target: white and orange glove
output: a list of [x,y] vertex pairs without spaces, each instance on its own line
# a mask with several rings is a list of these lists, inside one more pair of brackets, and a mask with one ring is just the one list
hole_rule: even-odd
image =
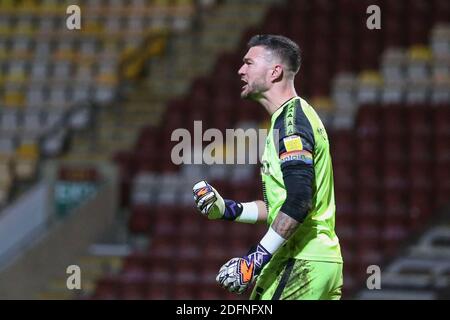
[[[195,184],[193,188],[194,199],[198,210],[199,211],[210,219],[220,219],[232,221],[237,220],[242,222],[244,221],[251,222],[257,219],[257,209],[256,205],[250,205],[252,214],[244,214],[244,217],[240,217],[244,209],[244,205],[238,201],[226,199],[223,199],[216,189],[215,189],[207,182],[203,180]],[[239,218],[243,218],[240,221]]]
[[256,247],[252,248],[246,256],[238,258],[233,258],[226,263],[221,267],[216,279],[219,285],[231,292],[234,292],[240,294],[246,291],[248,288],[256,279],[265,265],[268,263],[272,256],[260,243]]
[[193,189],[194,199],[197,208],[199,212],[210,219],[220,219],[223,217],[225,210],[225,201],[220,195],[210,184],[203,180],[194,185]]

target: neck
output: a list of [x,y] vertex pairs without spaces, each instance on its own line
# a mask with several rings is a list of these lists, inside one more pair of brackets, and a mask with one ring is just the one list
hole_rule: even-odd
[[263,94],[257,101],[259,103],[265,108],[270,115],[274,114],[284,103],[297,95],[294,85],[293,81],[283,86],[275,86],[268,91]]

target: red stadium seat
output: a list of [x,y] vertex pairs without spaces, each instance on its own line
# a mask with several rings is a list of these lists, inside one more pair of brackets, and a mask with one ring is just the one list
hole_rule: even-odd
[[284,8],[277,6],[272,6],[267,12],[267,14],[264,20],[263,28],[263,32],[270,34],[280,34],[284,33],[285,29],[285,25],[283,23],[286,19],[286,13],[284,9]]
[[206,111],[209,102],[210,94],[209,80],[205,77],[200,77],[195,79],[191,86],[190,95],[190,102],[194,107],[196,109],[200,111]]
[[436,164],[434,170],[434,183],[435,191],[434,195],[436,200],[435,206],[436,210],[440,208],[448,202],[450,191],[450,162],[448,159],[447,162],[441,161]]
[[173,235],[177,232],[178,228],[178,222],[175,215],[171,214],[170,210],[166,211],[160,211],[156,209],[153,219],[153,225],[152,234],[155,238]]
[[394,163],[386,162],[383,166],[383,177],[384,175],[383,188],[388,192],[394,191],[399,192],[404,191],[407,186],[407,182],[406,169],[402,164],[398,163]]
[[356,258],[357,262],[358,263],[362,266],[365,266],[366,268],[371,265],[379,265],[382,261],[382,252],[377,248],[371,248],[363,247],[359,250],[357,250]]
[[333,0],[317,0],[312,3],[314,12],[320,14],[322,14],[326,16],[329,16],[333,14],[336,7],[335,8],[336,2]]
[[146,272],[150,266],[150,262],[147,254],[145,253],[136,252],[131,254],[124,258],[122,269],[122,272],[126,273],[131,271],[136,272]]
[[383,23],[383,27],[387,31],[382,35],[384,36],[383,43],[385,48],[392,47],[402,47],[407,44],[407,40],[405,31],[405,27],[397,17],[389,17],[389,16],[385,18],[385,22]]
[[104,277],[97,281],[94,296],[95,299],[103,299],[107,300],[114,299],[118,299],[120,298],[120,294],[119,290],[120,290],[119,278],[112,276],[104,276]]
[[378,137],[380,132],[381,123],[380,116],[380,110],[378,106],[372,105],[362,105],[359,109],[355,121],[356,119],[357,136],[363,138],[368,139],[372,139]]
[[381,227],[380,222],[381,220],[376,217],[358,217],[355,227],[354,238],[356,242],[355,247],[358,248],[364,248],[364,250],[368,248],[376,248],[379,246],[380,234],[380,229]]
[[385,192],[383,195],[382,208],[385,221],[389,220],[389,222],[396,222],[407,225],[406,224],[408,220],[408,212],[406,206],[406,199],[404,195],[400,193],[394,192]]
[[176,251],[176,246],[174,242],[174,237],[165,238],[161,237],[157,237],[153,239],[150,245],[149,252],[153,255],[157,257],[164,258],[168,258],[173,257]]
[[[137,139],[135,147],[138,151],[138,149],[152,150],[156,150],[157,146],[158,146],[158,142],[156,138],[159,128],[151,126],[146,126],[140,130],[139,135]],[[175,116],[171,116],[172,119]]]
[[196,238],[183,236],[179,235],[181,236],[176,240],[176,247],[175,251],[177,256],[181,259],[185,259],[189,260],[194,259],[198,259],[201,255],[203,244],[202,240],[201,235],[196,236]]
[[[334,27],[332,21],[327,13],[320,13],[315,16],[315,19],[312,20],[310,25],[312,29],[311,30],[313,33],[316,40],[319,41],[324,40],[324,42],[318,46],[314,43],[312,43],[310,48],[313,55],[317,53],[320,54],[324,54],[316,49],[322,48],[326,50],[328,49],[330,44],[335,40],[332,38]],[[331,58],[327,57],[324,59],[328,60]]]
[[373,164],[367,163],[360,163],[357,168],[356,181],[358,181],[359,185],[364,188],[367,189],[371,189],[376,190],[379,186],[381,181],[380,180],[380,172],[378,166]]
[[381,120],[383,124],[383,132],[386,138],[385,140],[391,139],[393,137],[404,137],[406,128],[405,119],[405,108],[400,105],[387,105],[380,109],[381,113]]
[[345,248],[346,252],[349,252],[349,256],[352,251],[351,250],[354,246],[356,241],[355,240],[356,227],[352,222],[351,220],[347,220],[343,219],[337,214],[336,221],[336,225],[335,230],[340,242],[342,248]]
[[335,183],[338,189],[343,189],[347,190],[352,188],[354,184],[355,181],[354,172],[351,165],[345,164],[336,164],[334,168],[334,177]]
[[[382,53],[380,43],[379,45],[379,40],[373,37],[374,34],[372,30],[368,30],[371,32],[369,36],[367,33],[362,33],[362,39],[360,40],[360,44],[357,57],[358,57],[358,62],[359,70],[363,70],[374,69],[378,66],[379,58]],[[368,38],[371,37],[372,39]]]
[[434,202],[430,192],[425,192],[421,190],[417,191],[416,190],[412,190],[409,197],[408,206],[408,215],[409,219],[408,224],[408,228],[412,230],[413,232],[421,230],[424,226],[424,224],[434,208]]
[[344,272],[344,283],[342,291],[342,299],[349,299],[349,297],[351,297],[357,287],[357,282],[352,272]]
[[205,237],[206,239],[210,239],[214,237],[218,237],[219,238],[225,236],[226,234],[227,226],[230,224],[226,221],[214,221],[214,223],[207,223],[210,221],[207,221],[202,228],[202,233]]
[[450,106],[448,105],[440,105],[435,108],[433,115],[433,118],[435,135],[440,136],[450,136]]
[[207,242],[205,244],[202,251],[202,257],[205,259],[220,259],[226,261],[224,262],[228,261],[225,259],[230,259],[230,255],[229,251],[226,247],[227,243],[223,244],[224,241],[222,239],[214,238],[209,238]]
[[148,256],[152,258],[152,262],[149,267],[147,273],[147,281],[153,285],[165,285],[169,284],[172,280],[173,276],[174,264],[172,257],[162,257],[153,252]]
[[382,158],[387,162],[405,163],[408,159],[407,146],[403,137],[394,135],[392,136],[386,134],[384,138],[382,143],[383,147],[383,153]]
[[434,152],[435,156],[434,159],[436,163],[449,163],[450,161],[450,134],[446,135],[435,136],[434,140]]
[[422,106],[418,105],[420,106],[410,107],[406,108],[406,117],[408,133],[415,138],[417,137],[421,137],[425,138],[430,136],[431,132],[431,124],[432,116],[431,118],[432,113],[430,109],[426,106]]
[[131,152],[117,152],[113,158],[114,163],[119,166],[119,170],[120,180],[119,184],[120,202],[120,206],[123,207],[129,204],[130,198],[130,191],[131,183],[136,172],[135,164],[136,160],[135,155]]
[[180,257],[180,261],[174,265],[173,282],[175,284],[198,284],[201,277],[199,266],[199,263],[197,263],[197,260],[187,260],[184,258]]
[[336,61],[334,64],[335,69],[335,73],[349,71],[351,71],[354,65],[354,60],[355,52],[353,42],[351,38],[353,36],[347,30],[353,26],[349,23],[346,23],[338,32],[344,33],[344,35],[341,35],[341,40],[337,42]]
[[144,294],[144,299],[149,300],[166,300],[170,299],[170,286],[168,285],[163,285],[148,283],[146,292]]
[[139,172],[154,172],[158,170],[159,168],[160,161],[158,154],[154,153],[153,150],[140,150],[135,153],[136,165],[138,173]]
[[214,284],[202,285],[202,289],[198,291],[197,295],[197,299],[202,300],[219,300],[222,298],[224,289],[215,283]]
[[386,15],[391,18],[398,19],[404,14],[406,7],[406,1],[394,1],[396,2],[389,1],[385,1],[383,7],[383,8],[386,12]]
[[137,300],[144,299],[146,290],[147,288],[146,278],[130,279],[122,278],[121,283],[120,289],[121,293],[121,299],[128,300]]
[[355,213],[354,206],[355,208],[354,196],[353,189],[348,189],[336,188],[335,193],[336,204],[337,220],[342,218],[344,222],[345,221],[351,220]]
[[194,235],[201,236],[202,234],[202,229],[207,221],[202,216],[196,212],[190,212],[190,213],[182,216],[179,220],[179,225],[177,234],[180,236],[187,236]]
[[148,233],[152,226],[152,221],[151,208],[146,205],[136,205],[132,207],[131,212],[128,229],[133,233],[137,234],[138,233]]
[[335,164],[339,162],[344,162],[351,163],[354,158],[355,149],[353,145],[354,141],[354,135],[352,131],[348,130],[338,130],[340,131],[330,132],[330,145],[332,157]]
[[441,22],[448,22],[450,15],[450,5],[448,1],[444,0],[434,0],[434,10],[433,15],[434,13],[433,19],[436,23]]
[[407,8],[407,15],[406,13],[407,20],[409,40],[409,45],[422,44],[426,44],[428,40],[428,31],[430,28],[431,14],[432,6],[430,1],[417,0],[411,2]]
[[433,157],[433,151],[432,147],[433,145],[432,141],[429,136],[421,135],[412,135],[408,137],[407,146],[409,150],[409,154],[408,157],[411,163],[413,164],[425,166],[429,165]]
[[362,220],[373,219],[377,219],[381,218],[380,209],[380,203],[377,192],[374,192],[374,190],[368,190],[362,189],[364,190],[357,190],[358,192],[356,198],[356,205],[355,210],[356,216],[361,218]]
[[416,160],[418,161],[411,161],[409,168],[408,176],[410,177],[410,181],[411,191],[419,191],[424,193],[428,193],[432,192],[433,186],[433,178],[430,179],[430,171],[431,173],[433,168],[429,161],[422,161]]
[[196,298],[196,294],[197,290],[196,285],[184,284],[173,284],[175,285],[171,285],[170,296],[171,299],[176,300],[193,300]]

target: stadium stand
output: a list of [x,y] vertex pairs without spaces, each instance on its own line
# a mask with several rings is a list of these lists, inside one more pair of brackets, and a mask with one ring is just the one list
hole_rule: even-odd
[[[132,1],[128,7],[121,6],[122,1],[106,1],[100,6],[98,1],[81,1],[81,8],[83,15],[81,30],[69,30],[66,26],[66,1],[5,1],[1,1],[0,26],[0,126],[1,137],[0,144],[1,178],[0,207],[7,203],[17,183],[33,181],[38,174],[37,169],[41,157],[56,156],[61,154],[70,136],[70,129],[83,129],[89,125],[94,108],[109,104],[116,99],[119,93],[119,83],[134,75],[132,70],[122,74],[118,72],[119,66],[131,56],[151,35],[188,19],[192,12],[191,8],[185,3],[180,5],[176,12],[156,3],[149,6],[144,1]],[[164,18],[164,22],[155,26],[155,14]]]
[[[284,33],[282,28],[314,16],[315,28],[311,28],[312,35],[307,35],[301,29],[291,25],[292,37],[300,42],[306,53],[299,82],[300,92],[318,102],[331,92],[332,119],[329,123],[332,143],[338,208],[337,219],[337,231],[342,243],[346,263],[344,297],[350,297],[364,282],[367,266],[373,264],[382,265],[396,254],[404,242],[420,231],[433,213],[447,203],[448,185],[448,159],[445,154],[449,151],[447,129],[449,122],[448,31],[448,27],[437,22],[448,21],[448,5],[437,0],[434,5],[411,1],[412,7],[405,1],[394,5],[385,1],[383,9],[387,29],[377,33],[342,22],[335,40],[331,35],[332,24],[319,22],[331,20],[334,4],[346,18],[339,21],[357,21],[367,3],[359,1],[357,6],[350,1],[333,2],[321,1],[314,2],[290,1],[291,7],[276,7],[269,10],[263,27],[245,32],[243,42],[257,30]],[[187,99],[174,101],[169,107],[171,111],[166,123],[174,129],[197,118],[196,109],[208,108],[207,103],[212,96],[216,96],[215,111],[220,112],[219,94],[229,91],[224,97],[229,101],[232,96],[231,72],[217,70],[208,79],[200,78],[194,83]],[[242,119],[262,119],[258,112],[242,102],[233,100],[238,116],[235,121],[224,115],[221,119],[221,125],[226,127]],[[134,231],[148,233],[153,217],[149,209],[146,221],[143,214],[130,216]],[[436,27],[431,31],[432,24],[399,24],[395,22],[402,14],[402,10],[409,10],[409,17],[431,20]],[[332,44],[338,45],[338,61],[329,62],[336,70],[322,66],[333,49]],[[232,66],[239,66],[238,55],[219,60],[216,68],[221,69],[228,60]],[[185,110],[193,110],[192,118],[187,121],[177,117]],[[173,188],[164,187],[162,193],[173,191],[173,198],[180,193],[175,183]],[[222,180],[221,190],[233,189]],[[318,112],[331,113],[325,98],[325,109]],[[443,176],[428,176],[433,171],[442,172]],[[173,236],[180,234],[180,230],[173,230]],[[136,186],[133,190],[150,190]],[[347,52],[340,46],[354,49]],[[300,19],[286,17],[293,14]],[[429,146],[425,155],[423,146]],[[306,39],[319,39],[315,43]],[[141,141],[151,140],[149,135]],[[427,48],[429,33],[431,42]],[[240,183],[239,191],[245,189]],[[334,78],[334,83],[326,80]],[[206,175],[203,167],[200,172]]]
[[359,292],[356,296],[357,299],[377,299],[392,300],[396,299],[423,300],[449,299],[449,272],[450,268],[449,261],[449,232],[448,223],[439,223],[424,233],[416,244],[408,246],[403,254],[388,265],[382,275],[382,290],[370,290],[366,289]]
[[[387,29],[376,32],[358,27],[358,18],[363,14],[368,2],[290,1],[288,6],[269,9],[262,27],[249,30],[243,35],[241,45],[256,31],[286,34],[283,28],[290,26],[288,34],[300,43],[306,53],[298,85],[302,94],[326,106],[318,111],[331,115],[329,123],[336,181],[337,215],[337,231],[342,243],[346,263],[344,297],[350,297],[364,282],[367,266],[371,264],[382,265],[398,252],[405,240],[418,233],[435,211],[446,203],[448,191],[448,159],[445,155],[448,151],[446,128],[449,122],[448,32],[448,27],[437,22],[448,21],[448,5],[440,1],[431,4],[423,2],[381,2]],[[173,129],[190,123],[204,112],[196,111],[210,107],[207,102],[213,97],[216,112],[233,97],[232,73],[225,70],[239,65],[239,54],[221,57],[214,72],[207,78],[197,78],[187,98],[172,101],[166,124]],[[224,114],[219,125],[235,127],[238,120],[251,119],[262,120],[262,114],[244,102],[232,100],[237,116],[234,120]],[[135,232],[149,232],[156,240],[158,232],[151,234],[151,224],[159,228],[149,207],[146,220],[143,212],[131,215],[130,224]],[[149,186],[140,187],[138,183],[142,176],[139,171],[151,171],[157,167],[138,168],[134,186],[130,191],[133,196],[145,191],[157,198],[157,187],[149,192]],[[171,187],[164,186],[159,193],[170,199],[180,194],[178,187],[185,184],[180,180]],[[405,17],[417,17],[433,22],[417,25],[411,23],[397,24],[405,9],[409,12]],[[306,21],[314,15],[314,27],[308,30],[312,34],[307,34],[296,23]],[[340,10],[339,27],[335,34],[332,26],[333,8]],[[224,194],[233,188],[222,180],[220,186]],[[337,61],[328,61],[333,48],[338,51]],[[438,169],[444,176],[430,178],[429,173]],[[192,110],[188,120],[179,117],[185,110]],[[209,177],[215,169],[210,167],[207,175],[205,167],[198,170]],[[150,142],[152,134],[143,133],[142,141]],[[150,157],[144,163],[158,163],[157,157]],[[180,235],[180,229],[174,229],[172,235]],[[167,244],[154,243],[154,249]],[[429,146],[425,155],[423,146]],[[429,33],[431,42],[427,48]]]
[[[347,282],[352,283],[360,281],[367,276],[365,266],[372,264],[380,265],[387,261],[403,247],[404,241],[421,231],[435,212],[448,203],[448,144],[449,110],[449,78],[448,69],[443,61],[449,58],[449,50],[440,44],[448,42],[448,26],[438,25],[431,31],[431,47],[416,46],[386,50],[381,58],[381,73],[363,72],[358,76],[349,73],[336,76],[333,91],[336,108],[334,123],[335,130],[331,139],[335,141],[333,149],[338,209],[337,230],[344,248],[347,264]],[[341,157],[339,150],[346,150]],[[424,154],[423,148],[429,151]]]
[[[448,261],[446,226],[436,226],[435,216],[448,206],[450,189],[450,3],[445,0],[294,0],[204,1],[200,15],[193,1],[130,1],[127,9],[114,0],[82,2],[91,12],[81,36],[58,35],[52,30],[60,21],[49,18],[62,6],[56,1],[3,1],[0,23],[0,53],[0,130],[0,201],[7,201],[15,182],[35,176],[42,155],[60,154],[68,125],[57,125],[67,111],[82,108],[77,102],[88,100],[101,105],[95,121],[91,128],[73,135],[64,156],[70,159],[97,158],[113,160],[120,170],[120,206],[125,218],[131,252],[114,258],[114,267],[106,271],[93,262],[91,281],[81,299],[247,299],[249,293],[239,296],[226,293],[213,282],[218,269],[229,257],[241,255],[260,238],[266,228],[209,221],[197,215],[192,207],[191,187],[195,181],[206,177],[225,197],[246,200],[262,198],[258,166],[189,164],[177,165],[171,161],[172,131],[184,127],[192,134],[194,120],[202,120],[203,131],[209,128],[258,128],[267,126],[267,118],[260,106],[239,99],[239,82],[236,76],[248,38],[257,33],[285,34],[298,42],[303,50],[303,63],[296,84],[299,94],[311,102],[325,122],[331,141],[337,206],[336,227],[344,255],[344,299],[403,298],[434,299],[448,297]],[[364,290],[369,264],[382,267],[382,291]],[[382,8],[381,30],[368,30],[366,8],[374,3]],[[169,29],[163,46],[139,46],[149,30]],[[37,143],[36,138],[46,127],[56,142]],[[406,253],[406,245],[421,236],[419,243]],[[65,83],[71,75],[77,80]],[[224,155],[231,151],[224,145]],[[35,34],[45,39],[36,41]]]

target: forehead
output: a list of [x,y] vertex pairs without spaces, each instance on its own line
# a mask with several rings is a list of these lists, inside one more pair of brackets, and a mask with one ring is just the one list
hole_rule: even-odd
[[244,57],[244,59],[250,59],[255,60],[259,58],[263,58],[268,55],[269,51],[265,48],[262,46],[256,46],[250,48]]

